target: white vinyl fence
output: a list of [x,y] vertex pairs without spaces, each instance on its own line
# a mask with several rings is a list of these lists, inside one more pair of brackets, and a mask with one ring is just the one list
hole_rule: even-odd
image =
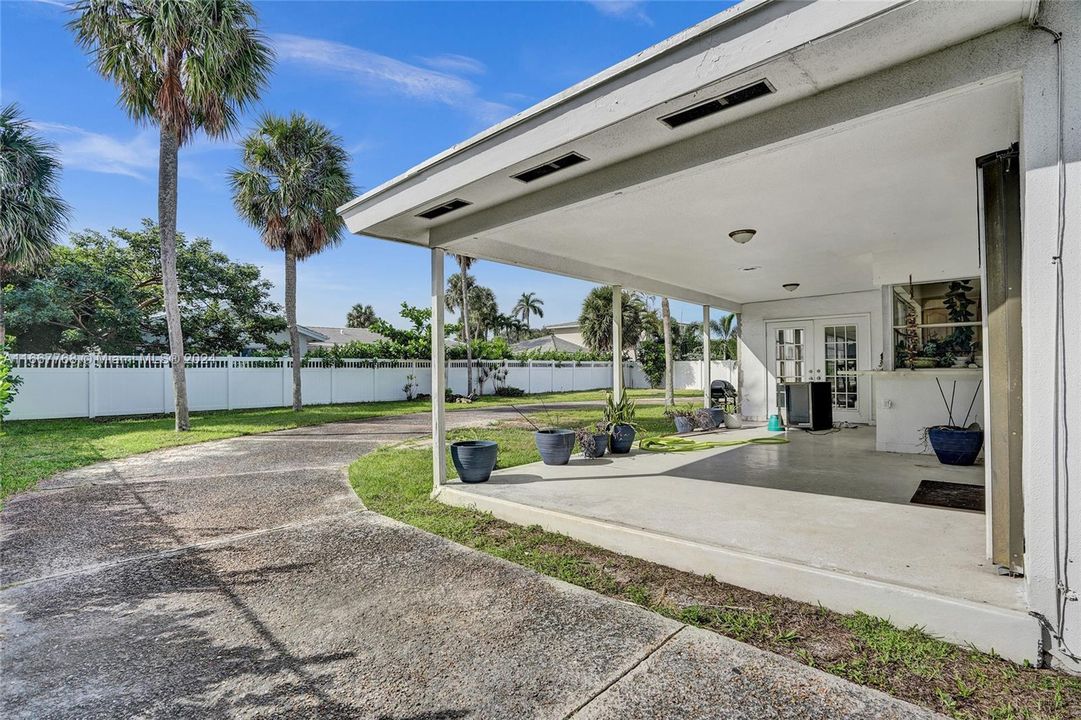
[[[166,358],[158,356],[116,356],[12,354],[13,373],[23,379],[9,416],[10,420],[170,413],[174,408],[170,367]],[[291,404],[291,362],[287,359],[248,357],[198,357],[189,359],[186,373],[190,408],[194,411],[287,406]],[[415,384],[414,393],[431,393],[430,361],[394,360],[344,360],[339,367],[324,366],[320,359],[311,359],[302,370],[302,388],[304,404],[331,404],[405,399],[407,382]],[[507,361],[475,361],[475,365],[491,372],[500,367],[507,369],[503,384],[520,388],[530,394],[611,387],[611,362]],[[674,370],[676,388],[700,387],[701,361],[677,361]],[[465,360],[447,361],[448,387],[457,392],[466,392]],[[647,378],[637,363],[624,363],[626,387],[650,387]],[[735,372],[730,363],[713,363],[713,379],[734,379]],[[481,388],[483,394],[493,394],[495,381],[490,375]]]

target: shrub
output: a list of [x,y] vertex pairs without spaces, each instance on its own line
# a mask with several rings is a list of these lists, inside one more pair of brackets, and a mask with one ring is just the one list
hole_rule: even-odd
[[495,388],[495,396],[513,397],[517,397],[525,395],[525,391],[520,388],[512,386],[500,386]]

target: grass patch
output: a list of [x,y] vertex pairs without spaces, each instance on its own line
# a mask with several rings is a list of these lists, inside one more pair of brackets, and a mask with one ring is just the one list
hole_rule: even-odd
[[[860,613],[845,615],[817,606],[752,591],[591,546],[536,526],[524,527],[501,521],[486,513],[443,505],[430,499],[432,468],[430,449],[406,445],[384,448],[359,458],[350,468],[350,483],[369,509],[567,582],[634,603],[680,621],[717,632],[945,714],[965,720],[1060,720],[1081,717],[1081,678],[1052,671],[1023,667],[993,656],[939,641],[916,628],[900,629],[886,621]],[[540,460],[529,429],[518,423],[479,430],[460,430],[449,433],[452,440],[481,436],[500,442],[499,468]],[[639,419],[647,436],[670,431],[660,407],[639,407]],[[557,424],[573,427],[595,418],[596,410],[552,411]]]
[[[154,450],[318,424],[416,412],[430,412],[430,402],[402,401],[309,406],[299,413],[283,408],[198,412],[191,415],[192,431],[185,433],[175,433],[173,415],[144,417],[7,421],[0,428],[0,498],[31,488],[44,478],[62,471]],[[474,409],[509,404],[603,401],[604,391],[583,391],[508,398],[485,396],[470,404],[448,404],[448,410]],[[628,390],[635,397],[658,396],[659,390]],[[699,391],[684,391],[692,395]]]

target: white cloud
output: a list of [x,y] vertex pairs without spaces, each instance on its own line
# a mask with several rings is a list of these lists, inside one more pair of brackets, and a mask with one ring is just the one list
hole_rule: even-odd
[[420,58],[421,62],[431,68],[449,73],[470,74],[484,74],[487,70],[485,64],[474,58],[458,54],[449,53],[436,56]]
[[468,80],[452,73],[419,67],[390,57],[337,42],[287,34],[273,35],[278,60],[297,63],[313,68],[342,74],[351,82],[368,90],[390,92],[423,101],[436,102],[464,111],[485,122],[494,122],[510,115],[514,111],[509,106],[480,98],[478,87]]
[[[120,138],[61,123],[36,122],[32,124],[59,147],[62,165],[66,169],[77,169],[106,174],[122,175],[146,181],[155,177],[158,165],[159,141],[158,130],[149,128],[140,130],[128,138]],[[215,143],[201,137],[181,148],[180,176],[206,181],[210,179],[184,158],[191,155],[209,151],[235,149],[235,145],[228,143]]]
[[642,24],[653,25],[653,21],[644,10],[645,0],[587,0],[598,12],[611,17],[634,21]]

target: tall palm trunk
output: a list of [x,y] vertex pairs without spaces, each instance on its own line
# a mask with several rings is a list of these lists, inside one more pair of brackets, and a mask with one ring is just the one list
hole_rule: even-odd
[[170,348],[175,406],[175,431],[188,431],[190,426],[185,368],[184,340],[179,307],[179,294],[176,263],[177,259],[176,248],[178,155],[178,140],[175,131],[167,129],[163,123],[160,132],[159,171],[159,187],[158,206],[163,294],[169,344]]
[[473,390],[472,353],[471,339],[468,316],[468,299],[467,276],[466,270],[463,266],[461,269],[461,297],[462,316],[463,334],[466,345],[467,367],[466,365],[467,385],[467,396],[473,396]]
[[286,315],[290,344],[290,349],[292,364],[292,409],[297,412],[302,411],[301,364],[301,360],[298,329],[296,315],[296,255],[288,243],[285,252],[285,297]]
[[6,344],[6,328],[4,310],[3,288],[4,286],[3,278],[4,270],[4,265],[0,262],[0,345]]
[[665,357],[665,367],[664,372],[665,392],[664,399],[665,407],[672,407],[674,403],[673,360],[673,352],[671,330],[671,323],[669,301],[667,297],[663,297],[661,302]]

